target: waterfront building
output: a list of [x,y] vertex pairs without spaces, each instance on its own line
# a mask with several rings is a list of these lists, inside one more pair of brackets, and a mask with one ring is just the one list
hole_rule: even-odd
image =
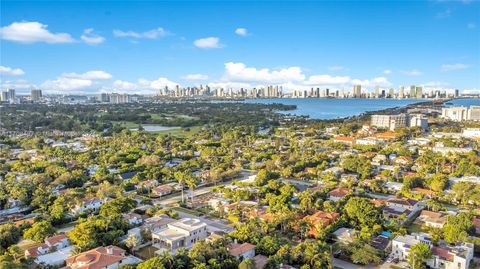
[[371,126],[390,129],[392,131],[397,128],[402,127],[406,127],[408,122],[408,119],[407,114],[400,114],[396,115],[372,115],[371,118]]
[[468,108],[461,106],[459,107],[454,107],[446,108],[442,108],[442,118],[451,119],[449,120],[458,121],[463,121],[468,119]]
[[357,98],[361,98],[362,92],[361,85],[354,85],[353,88],[353,97]]

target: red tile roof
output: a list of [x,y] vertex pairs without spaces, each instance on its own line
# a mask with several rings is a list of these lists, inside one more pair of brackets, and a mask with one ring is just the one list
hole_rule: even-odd
[[330,196],[339,197],[343,197],[347,195],[351,192],[351,190],[347,188],[338,188],[334,189],[328,193]]
[[229,253],[233,256],[237,257],[247,252],[255,249],[257,247],[254,245],[249,243],[237,244],[234,243],[230,245],[229,249]]
[[[65,260],[68,266],[65,267],[65,269],[70,269],[74,264],[73,268],[78,269],[99,269],[104,268],[125,259],[125,250],[115,246],[109,246],[105,247],[99,247],[79,254],[75,256],[69,257]],[[108,252],[109,248],[112,251],[110,255]]]
[[454,260],[454,255],[450,253],[449,252],[447,249],[444,249],[440,247],[435,247],[435,246],[430,250],[432,250],[432,254],[440,257],[447,260],[452,261]]

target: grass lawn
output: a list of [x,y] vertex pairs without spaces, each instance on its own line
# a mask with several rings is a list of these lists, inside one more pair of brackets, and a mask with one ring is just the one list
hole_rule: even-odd
[[151,246],[147,246],[145,247],[138,249],[140,250],[135,251],[135,255],[139,257],[144,260],[151,258],[155,256],[155,251],[159,250],[155,247]]
[[181,128],[177,129],[167,130],[155,132],[151,132],[153,133],[162,135],[166,135],[168,134],[173,136],[182,137],[190,137],[197,133],[201,130],[202,126],[193,126],[191,127],[187,127],[190,129],[187,131],[186,132],[185,128]]
[[189,214],[196,216],[202,215],[200,214],[202,213],[192,210],[181,207],[175,207],[171,209],[173,209],[173,210]]
[[413,223],[411,225],[407,227],[407,231],[410,233],[418,233],[423,232],[423,230],[421,226],[421,225]]

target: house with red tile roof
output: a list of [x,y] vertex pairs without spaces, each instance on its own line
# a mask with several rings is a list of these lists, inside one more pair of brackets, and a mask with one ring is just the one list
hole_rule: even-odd
[[157,196],[164,196],[172,193],[174,189],[174,187],[170,185],[162,185],[155,187],[152,191],[153,194]]
[[416,187],[418,188],[414,188],[411,190],[413,193],[420,194],[424,197],[427,198],[431,198],[436,196],[436,193],[433,191],[428,189],[420,188]]
[[344,197],[348,195],[352,192],[351,189],[347,188],[335,188],[328,193],[328,199],[332,201],[338,201]]
[[121,265],[138,263],[140,260],[135,257],[126,255],[126,251],[121,248],[114,246],[108,246],[104,247],[100,247],[87,251],[81,253],[77,255],[69,257],[65,260],[67,266],[61,269],[101,269],[106,268],[111,269],[115,269],[121,266]]
[[319,233],[322,229],[335,222],[340,216],[340,214],[335,212],[329,213],[321,211],[319,211],[311,215],[306,216],[302,219],[304,220],[311,224],[311,227],[308,233],[310,236],[317,237]]
[[57,250],[65,248],[69,246],[70,246],[70,242],[68,238],[65,234],[61,233],[50,237],[46,239],[44,243],[29,248],[25,250],[25,256],[28,257],[36,257],[47,254],[48,253],[53,249]]
[[338,136],[334,138],[334,142],[337,143],[342,143],[350,145],[354,145],[355,143],[355,138],[352,137]]
[[231,255],[240,260],[248,259],[248,258],[252,259],[255,255],[255,252],[256,246],[252,244],[248,243],[239,244],[237,243],[232,243],[228,248],[230,255]]

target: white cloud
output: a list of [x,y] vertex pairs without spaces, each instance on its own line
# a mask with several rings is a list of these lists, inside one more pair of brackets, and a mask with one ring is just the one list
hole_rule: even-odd
[[302,90],[309,89],[313,87],[327,87],[331,89],[337,88],[348,87],[355,84],[359,84],[366,87],[381,86],[391,86],[392,84],[387,78],[382,76],[364,80],[357,79],[353,79],[348,76],[334,76],[327,74],[312,75],[307,77],[300,67],[288,67],[273,70],[266,68],[261,69],[253,67],[248,67],[243,63],[225,62],[225,72],[221,80],[207,84],[213,87],[236,88],[250,88],[253,86],[259,86],[276,85],[281,86],[287,90]]
[[55,92],[68,91],[74,91],[87,89],[93,85],[93,81],[92,80],[84,79],[70,78],[64,77],[60,77],[54,80],[48,80],[43,83],[42,82],[41,88],[43,88],[49,91]]
[[423,74],[421,71],[414,69],[412,70],[401,71],[404,75],[411,76],[419,76]]
[[470,66],[462,63],[456,63],[454,64],[445,64],[441,65],[441,71],[444,72],[458,70],[466,69]]
[[125,31],[115,29],[114,31],[113,29],[113,33],[115,37],[126,37],[140,39],[156,39],[170,35],[170,33],[161,27],[158,28],[143,32]]
[[359,79],[353,79],[351,82],[352,85],[360,85],[365,87],[386,86],[391,86],[392,84],[387,78],[383,77],[375,77],[377,78],[363,80]]
[[98,90],[100,86],[99,81],[107,80],[112,78],[112,75],[104,71],[98,70],[92,70],[81,74],[77,73],[64,73],[60,75],[57,79],[52,80],[48,80],[41,84],[41,88],[43,88],[51,92],[77,91],[90,90],[95,90],[96,86]]
[[291,67],[285,68],[278,70],[271,70],[267,68],[259,69],[252,67],[246,67],[246,64],[240,63],[229,62],[225,64],[225,71],[224,80],[232,81],[251,82],[281,83],[285,82],[294,81],[302,81],[306,78],[300,67]]
[[382,72],[384,73],[382,74],[389,75],[393,72],[391,70],[387,69]]
[[155,80],[142,79],[142,78],[137,80],[137,82],[132,82],[117,80],[113,82],[113,87],[115,91],[127,91],[130,93],[147,94],[156,93],[159,89],[163,89],[167,86],[169,89],[173,89],[179,84],[175,82],[171,81],[168,78],[162,77]]
[[350,82],[350,77],[346,76],[340,76],[320,75],[313,75],[309,77],[307,81],[305,81],[305,84],[310,85],[339,85],[346,84]]
[[220,48],[224,47],[224,45],[220,43],[220,41],[218,37],[208,37],[204,38],[198,39],[194,41],[194,45],[199,48],[206,49]]
[[95,34],[93,28],[88,28],[87,30],[86,28],[81,36],[81,40],[90,45],[97,45],[103,43],[105,40],[105,38],[97,34]]
[[331,66],[327,68],[331,71],[338,71],[343,70],[346,68],[342,66]]
[[235,30],[235,34],[240,35],[238,36],[242,36],[244,37],[248,35],[248,32],[246,28],[238,28]]
[[0,66],[0,74],[11,76],[20,76],[25,74],[25,72],[21,69],[17,68],[13,68],[4,66]]
[[252,85],[248,83],[240,82],[231,82],[225,81],[227,82],[214,82],[208,83],[208,86],[212,88],[222,88],[227,89],[231,88],[238,89],[243,88],[248,89],[252,88]]
[[128,91],[134,90],[137,88],[137,84],[131,82],[119,80],[115,80],[113,84],[113,88],[121,90],[130,90]]
[[4,90],[9,89],[24,90],[28,90],[32,88],[36,88],[36,86],[29,83],[28,81],[24,80],[16,80],[10,81],[12,80],[9,80],[5,81],[0,81],[0,89]]
[[206,80],[209,78],[208,75],[200,74],[190,74],[183,76],[182,79],[191,81]]
[[75,78],[89,80],[105,80],[113,78],[111,77],[113,76],[109,73],[104,71],[98,70],[92,70],[94,71],[89,71],[81,74],[75,73],[64,73],[63,72],[62,77],[69,78]]
[[75,41],[70,35],[66,33],[52,33],[47,29],[47,25],[37,22],[14,22],[7,26],[0,28],[0,35],[1,39],[17,42],[21,43],[28,44],[39,42],[43,42],[52,44],[57,43],[71,43]]

